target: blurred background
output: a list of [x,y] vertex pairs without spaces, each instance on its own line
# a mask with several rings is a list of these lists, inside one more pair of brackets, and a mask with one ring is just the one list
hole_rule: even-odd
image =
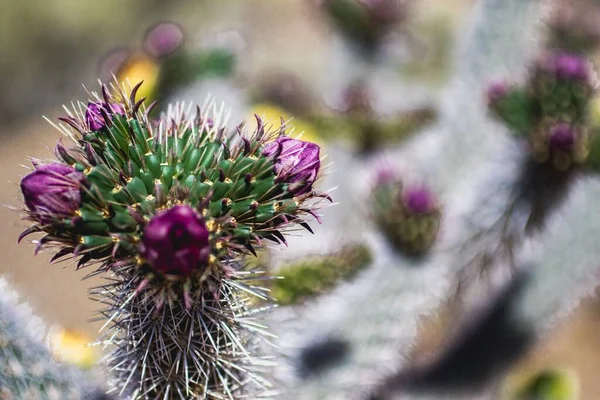
[[[0,203],[10,206],[20,205],[18,182],[30,166],[29,156],[52,158],[54,145],[60,134],[42,116],[52,121],[65,113],[60,105],[87,98],[86,88],[97,91],[99,78],[110,79],[111,74],[134,83],[144,79],[143,96],[159,101],[158,106],[175,98],[203,103],[209,94],[228,105],[234,123],[256,113],[277,124],[280,115],[327,149],[329,141],[341,141],[351,150],[363,155],[413,134],[436,118],[432,101],[447,79],[453,64],[452,49],[476,0],[411,0],[389,24],[393,26],[391,39],[380,40],[377,27],[349,45],[342,37],[354,35],[342,19],[332,18],[312,0],[232,0],[210,1],[107,0],[99,2],[72,0],[36,0],[22,1],[0,0]],[[71,264],[48,265],[50,255],[45,252],[33,257],[33,246],[15,243],[24,225],[10,207],[0,207],[0,244],[3,252],[0,270],[29,301],[36,313],[51,324],[94,341],[101,323],[88,321],[99,306],[86,298],[87,288],[100,278],[84,279],[86,270],[74,272]],[[581,399],[600,399],[600,382],[595,378],[600,365],[600,301],[592,297],[579,305],[574,313],[517,363],[508,380],[519,382],[546,368],[565,368],[573,372],[581,385]],[[449,313],[442,307],[435,318],[423,319],[412,357],[425,357],[441,345],[450,324]],[[152,30],[165,21],[175,22],[173,35],[165,43],[151,37]],[[377,55],[355,53],[367,52],[375,39],[382,48]],[[388,24],[384,14],[377,26]],[[346,48],[367,43],[366,48]]]

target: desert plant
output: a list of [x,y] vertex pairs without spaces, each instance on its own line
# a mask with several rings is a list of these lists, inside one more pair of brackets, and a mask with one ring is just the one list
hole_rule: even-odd
[[19,399],[78,399],[99,400],[109,398],[104,395],[104,390],[81,371],[73,366],[59,363],[53,359],[50,351],[45,342],[47,329],[40,319],[32,314],[30,308],[11,287],[4,277],[0,277],[0,398],[8,400]]
[[71,142],[56,145],[57,162],[34,161],[35,170],[21,180],[25,218],[32,224],[20,237],[35,233],[43,234],[36,247],[54,249],[54,260],[77,258],[77,267],[95,266],[91,274],[104,274],[107,283],[91,290],[92,297],[107,307],[99,313],[106,321],[105,343],[113,348],[107,358],[113,377],[114,392],[133,398],[245,398],[268,394],[271,386],[262,375],[269,363],[253,352],[254,346],[268,337],[256,314],[265,307],[251,308],[251,297],[267,298],[264,288],[251,285],[258,273],[244,264],[244,258],[266,242],[285,243],[285,232],[298,226],[311,230],[304,217],[308,215],[318,218],[318,205],[329,196],[312,188],[320,176],[320,150],[317,145],[287,137],[285,124],[276,129],[264,126],[259,118],[255,131],[245,133],[243,127],[229,128],[214,105],[192,111],[183,105],[174,106],[159,121],[151,122],[142,100],[135,97],[140,84],[130,92],[116,84],[93,95],[87,104],[81,103],[57,126]]

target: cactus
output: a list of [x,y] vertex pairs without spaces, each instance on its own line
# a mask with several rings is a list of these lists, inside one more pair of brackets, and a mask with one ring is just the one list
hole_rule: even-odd
[[4,278],[0,277],[0,398],[8,400],[17,399],[99,399],[106,398],[101,390],[85,375],[74,367],[57,362],[52,358],[50,350],[45,344],[44,339],[46,328],[39,318],[33,316],[27,304],[23,303]]
[[176,106],[158,121],[151,122],[141,100],[136,99],[137,85],[130,93],[116,84],[111,87],[102,86],[101,96],[94,93],[87,105],[82,103],[56,126],[72,141],[68,146],[59,141],[55,151],[58,161],[48,163],[34,162],[35,169],[20,182],[26,208],[22,211],[31,225],[19,239],[33,233],[42,233],[36,251],[44,248],[55,249],[53,261],[76,258],[78,268],[94,266],[93,274],[104,274],[107,283],[91,290],[92,297],[107,306],[100,314],[106,321],[105,343],[113,348],[107,359],[113,373],[114,392],[133,398],[153,398],[160,397],[251,398],[269,391],[269,383],[260,375],[269,364],[252,351],[266,329],[255,317],[262,308],[250,308],[252,297],[267,298],[264,289],[249,284],[256,281],[256,271],[243,264],[243,259],[269,241],[277,244],[286,243],[285,232],[298,226],[311,230],[305,218],[312,215],[319,220],[318,207],[329,196],[313,188],[320,176],[320,150],[317,145],[287,137],[285,124],[275,130],[264,126],[257,116],[257,129],[247,134],[242,126],[229,130],[214,106],[208,106],[208,113],[198,108],[193,116],[188,107]]
[[353,279],[358,273],[369,265],[372,260],[372,256],[367,246],[360,244],[356,245],[346,245],[336,252],[332,254],[311,257],[293,262],[277,269],[276,274],[277,278],[268,285],[271,291],[271,296],[280,305],[296,304],[301,301],[309,299],[331,290],[340,282]]
[[380,171],[373,193],[373,209],[374,219],[392,246],[407,255],[418,256],[427,251],[433,244],[437,236],[441,222],[441,210],[430,190],[424,185],[403,187],[402,182],[386,171]]
[[[284,328],[278,334],[283,342],[290,342],[290,357],[297,357],[285,374],[293,398],[367,398],[386,376],[407,368],[407,362],[402,358],[413,343],[420,317],[429,313],[454,293],[457,276],[456,266],[461,262],[455,252],[437,252],[457,242],[464,242],[469,233],[464,215],[481,207],[481,203],[466,201],[467,193],[472,194],[490,159],[501,150],[499,138],[504,132],[493,125],[487,117],[484,101],[478,102],[486,82],[506,65],[523,65],[535,42],[531,36],[540,17],[541,2],[501,1],[489,0],[477,4],[475,22],[461,50],[456,73],[445,92],[437,123],[402,149],[389,151],[394,157],[406,157],[406,163],[436,177],[434,188],[444,206],[445,226],[449,226],[442,240],[431,249],[429,257],[417,260],[396,255],[379,242],[374,247],[375,259],[368,276],[323,298],[319,303],[297,313],[304,320],[298,323],[300,333]],[[306,354],[312,354],[335,343],[339,351],[328,365],[308,374],[298,374]],[[320,364],[311,359],[311,365],[322,365],[328,361],[324,358]],[[368,195],[354,197],[367,202]],[[411,396],[399,389],[401,396]]]
[[595,0],[559,0],[549,20],[550,31],[548,43],[549,47],[553,47],[573,51],[579,51],[589,53],[594,52],[598,47],[600,36],[600,32],[597,26],[597,21],[600,16],[600,4]]
[[349,39],[350,43],[362,51],[369,53],[377,49],[381,44],[386,35],[392,31],[394,27],[405,19],[408,11],[408,2],[401,0],[378,0],[374,1],[368,0],[319,0],[318,3],[340,30],[343,35]]
[[[112,350],[106,358],[112,374],[113,393],[129,398],[263,398],[275,395],[300,399],[428,398],[431,393],[462,399],[491,394],[506,369],[542,334],[598,282],[591,278],[597,270],[599,227],[594,215],[600,142],[588,114],[595,88],[587,61],[571,53],[546,53],[534,62],[524,85],[493,84],[483,97],[488,81],[506,66],[526,66],[536,40],[531,40],[542,14],[542,1],[488,0],[477,3],[475,21],[457,60],[457,69],[435,110],[440,119],[419,137],[386,153],[417,170],[426,185],[412,185],[389,174],[380,174],[373,189],[368,185],[375,169],[373,160],[342,152],[337,168],[347,179],[340,183],[343,201],[334,227],[326,226],[334,247],[355,238],[368,248],[331,250],[324,256],[264,267],[247,259],[265,250],[265,241],[288,245],[285,233],[302,227],[311,232],[307,217],[320,218],[319,209],[330,196],[315,190],[322,174],[319,146],[289,136],[283,119],[279,129],[268,129],[259,117],[255,129],[228,128],[213,105],[195,111],[178,106],[152,122],[136,87],[130,94],[118,86],[106,87],[57,125],[72,141],[56,147],[57,162],[34,161],[35,170],[21,181],[25,219],[32,224],[22,235],[41,234],[36,250],[55,249],[55,260],[71,259],[107,279],[104,285],[91,289],[91,296],[105,305],[98,318],[105,320],[103,343]],[[342,113],[308,118],[317,127],[334,126],[341,121],[362,131],[361,150],[374,150],[397,125],[378,122],[366,78],[349,84]],[[323,3],[355,42],[376,50],[392,27],[370,12],[393,2],[335,1]],[[405,358],[416,337],[420,318],[431,313],[457,293],[455,329],[436,355],[420,363]],[[464,273],[489,272],[490,280],[475,279],[463,287]],[[362,79],[373,73],[380,59],[361,53],[369,65]],[[359,22],[364,38],[348,30],[345,18]],[[492,174],[497,159],[516,161]],[[375,226],[363,223],[370,205]],[[270,310],[271,296],[287,307]],[[281,352],[270,347],[275,336],[280,337]],[[260,319],[268,308],[267,324]]]

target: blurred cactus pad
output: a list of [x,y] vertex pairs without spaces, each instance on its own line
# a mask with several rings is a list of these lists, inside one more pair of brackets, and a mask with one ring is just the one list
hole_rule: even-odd
[[363,244],[350,244],[331,254],[310,257],[283,265],[274,272],[276,276],[267,287],[271,290],[270,296],[280,305],[292,305],[330,291],[338,284],[352,279],[372,262],[372,255],[368,247]]

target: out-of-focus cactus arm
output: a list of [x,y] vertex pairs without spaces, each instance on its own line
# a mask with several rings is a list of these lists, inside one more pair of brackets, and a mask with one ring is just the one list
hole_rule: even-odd
[[[330,399],[360,397],[379,380],[403,364],[402,356],[412,344],[416,336],[419,318],[437,307],[451,292],[452,254],[448,253],[434,257],[418,266],[389,254],[386,248],[380,252],[376,251],[375,267],[354,286],[341,287],[337,294],[347,303],[341,308],[330,308],[341,312],[337,318],[329,317],[330,323],[321,324],[318,334],[309,335],[304,344],[309,347],[318,343],[315,338],[341,338],[347,342],[345,356],[338,367],[331,368],[322,374],[292,383],[294,398],[303,399],[325,398]],[[474,20],[460,51],[455,78],[445,92],[440,121],[427,134],[412,141],[401,153],[436,173],[444,200],[453,200],[458,204],[458,195],[452,191],[463,186],[465,179],[478,165],[482,165],[497,146],[500,130],[487,119],[482,90],[485,79],[507,69],[524,65],[541,18],[542,1],[488,0],[476,4]],[[444,209],[449,218],[455,218],[460,205],[454,204]]]

